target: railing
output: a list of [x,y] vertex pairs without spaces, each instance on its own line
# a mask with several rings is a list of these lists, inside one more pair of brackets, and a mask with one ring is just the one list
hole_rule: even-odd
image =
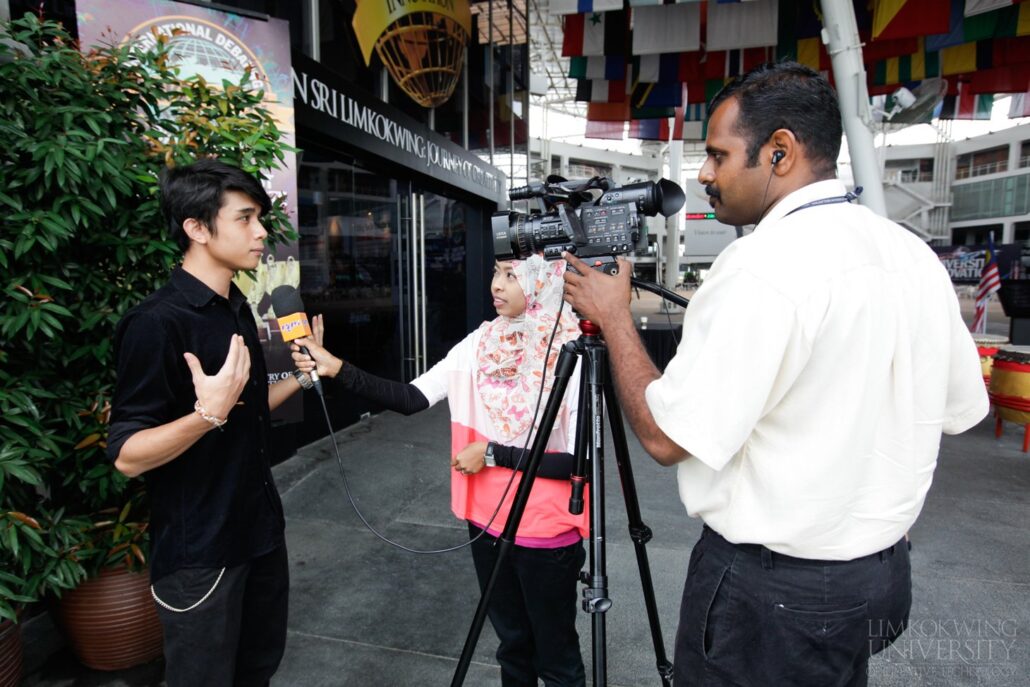
[[902,183],[908,183],[931,182],[933,179],[933,173],[927,171],[903,170],[900,179]]
[[929,182],[933,181],[933,171],[922,171],[907,169],[886,169],[884,175],[884,181],[888,183],[908,183]]
[[1019,159],[1019,167],[1021,168],[1030,167],[1030,155],[1022,155]]
[[1008,171],[1008,165],[1007,161],[997,161],[974,166],[965,166],[957,167],[955,178],[962,179],[999,173]]

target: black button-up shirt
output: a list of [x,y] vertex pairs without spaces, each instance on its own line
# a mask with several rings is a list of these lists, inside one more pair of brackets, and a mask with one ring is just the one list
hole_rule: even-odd
[[223,428],[209,431],[180,456],[144,474],[151,508],[151,577],[153,581],[182,567],[235,567],[282,545],[284,525],[282,506],[271,473],[268,452],[270,425],[266,368],[253,316],[238,288],[232,284],[228,301],[180,267],[175,269],[168,283],[125,314],[116,331],[115,346],[118,363],[107,450],[109,459],[115,460],[124,444],[135,432],[169,423],[193,412],[196,396],[184,352],[196,354],[206,374],[213,375],[223,366],[233,333],[242,335],[251,356],[250,380]]

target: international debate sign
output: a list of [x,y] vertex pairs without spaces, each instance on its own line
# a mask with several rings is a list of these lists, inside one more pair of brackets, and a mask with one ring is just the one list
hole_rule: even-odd
[[[295,145],[295,133],[289,26],[287,22],[279,19],[259,20],[223,11],[162,0],[78,0],[76,4],[80,42],[85,48],[92,45],[131,42],[143,49],[153,48],[159,35],[167,37],[170,60],[185,78],[200,74],[209,84],[220,85],[224,79],[237,84],[247,69],[251,69],[251,86],[265,90],[264,105],[275,117],[285,143]],[[300,285],[300,269],[297,260],[298,246],[294,243],[267,251],[253,277],[240,273],[235,281],[246,296],[257,323],[271,383],[285,377],[294,367],[287,348],[278,334],[268,295],[275,287],[283,284]],[[284,195],[291,224],[297,226],[297,174],[295,153],[287,152],[281,169],[273,171],[263,185],[270,196]],[[301,421],[302,404],[298,394],[272,414],[276,420]]]

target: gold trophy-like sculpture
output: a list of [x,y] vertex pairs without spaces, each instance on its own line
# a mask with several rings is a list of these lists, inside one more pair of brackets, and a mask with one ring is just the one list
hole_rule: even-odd
[[397,85],[422,107],[435,107],[447,101],[453,93],[461,74],[465,46],[471,31],[471,16],[468,0],[359,0],[352,24],[367,65],[374,49]]

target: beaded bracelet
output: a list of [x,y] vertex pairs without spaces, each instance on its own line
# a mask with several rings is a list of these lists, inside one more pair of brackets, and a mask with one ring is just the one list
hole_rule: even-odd
[[221,419],[207,413],[206,409],[203,407],[198,399],[195,403],[194,410],[198,414],[206,421],[213,425],[214,427],[219,428],[226,424],[227,419]]

